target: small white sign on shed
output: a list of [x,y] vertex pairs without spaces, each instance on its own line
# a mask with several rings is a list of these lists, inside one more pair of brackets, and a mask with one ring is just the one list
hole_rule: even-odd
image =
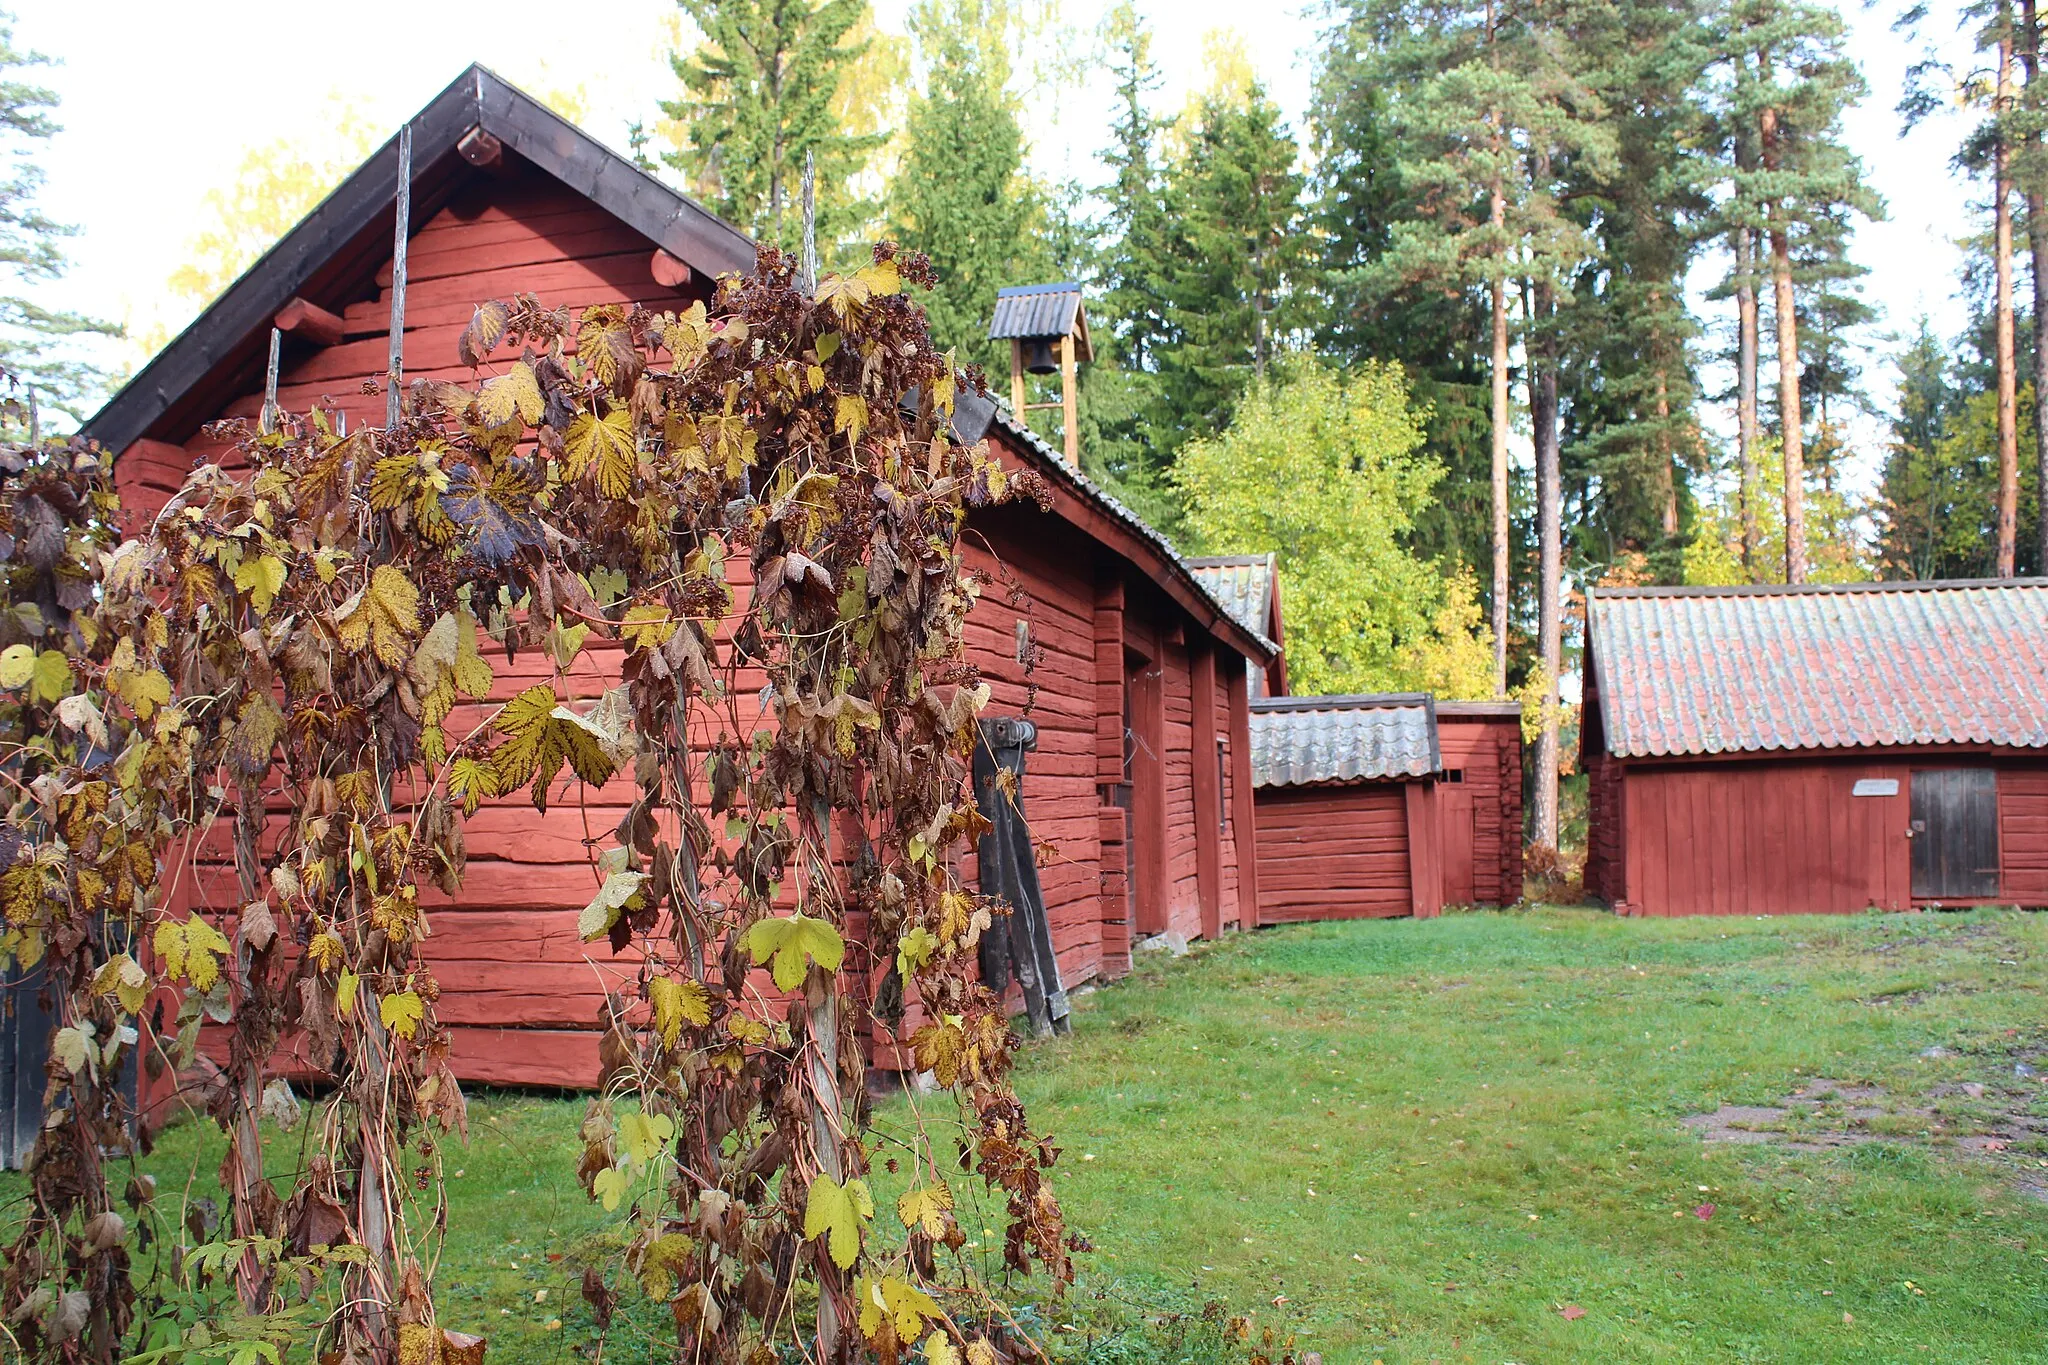
[[1866,778],[1855,781],[1851,795],[1858,797],[1892,797],[1898,794],[1900,785],[1898,779]]

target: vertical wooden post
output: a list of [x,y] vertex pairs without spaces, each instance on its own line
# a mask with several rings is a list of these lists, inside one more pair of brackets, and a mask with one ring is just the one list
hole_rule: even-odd
[[1220,772],[1216,754],[1216,650],[1191,643],[1190,654],[1192,721],[1191,753],[1198,896],[1201,936],[1212,942],[1220,939],[1222,931],[1222,859],[1221,834],[1214,823],[1221,808]]
[[1434,917],[1442,911],[1442,883],[1438,833],[1438,808],[1434,781],[1403,782],[1407,850],[1410,880],[1411,912],[1417,918]]
[[1013,414],[1020,423],[1026,422],[1025,411],[1026,394],[1021,340],[1013,338],[1011,342],[1011,403]]
[[802,194],[802,255],[803,289],[807,296],[815,292],[818,275],[818,261],[816,240],[814,153],[807,147],[801,184]]
[[1255,795],[1249,735],[1249,681],[1246,668],[1233,658],[1228,665],[1226,682],[1229,716],[1229,755],[1231,763],[1231,833],[1238,867],[1238,923],[1241,929],[1256,928],[1260,922]]
[[1065,459],[1071,467],[1078,469],[1078,413],[1076,380],[1075,340],[1070,332],[1061,338],[1060,349],[1064,450]]
[[400,389],[403,371],[403,347],[412,166],[412,129],[409,123],[401,127],[399,135],[392,280],[386,396],[386,429],[396,429],[401,415]]
[[259,426],[262,433],[268,435],[276,429],[278,412],[277,395],[278,390],[282,331],[274,325],[270,334],[264,403],[262,408]]

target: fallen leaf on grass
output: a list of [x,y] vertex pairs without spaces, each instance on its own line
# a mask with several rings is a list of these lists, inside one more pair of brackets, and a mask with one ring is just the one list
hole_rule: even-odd
[[1715,1212],[1716,1206],[1709,1203],[1700,1205],[1694,1209],[1695,1216],[1703,1221],[1711,1219]]
[[1844,1325],[1853,1325],[1855,1321],[1853,1314],[1847,1311],[1842,1314]]
[[1574,1321],[1585,1316],[1587,1310],[1577,1304],[1565,1304],[1559,1310],[1562,1317],[1568,1321]]

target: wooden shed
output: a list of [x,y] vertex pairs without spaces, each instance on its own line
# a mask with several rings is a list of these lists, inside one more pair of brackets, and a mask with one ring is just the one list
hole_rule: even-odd
[[[1133,935],[1172,929],[1194,938],[1251,919],[1256,873],[1237,836],[1253,827],[1245,664],[1270,665],[1275,648],[1227,614],[1162,537],[1092,484],[995,401],[967,394],[955,414],[963,440],[988,439],[1007,461],[1040,470],[1056,489],[1054,510],[1006,506],[975,514],[973,569],[987,586],[969,624],[969,650],[994,689],[987,716],[1029,718],[1035,746],[1024,758],[1023,802],[1032,837],[1058,851],[1038,869],[1058,967],[1055,989],[1127,971]],[[754,245],[743,235],[482,68],[471,68],[415,118],[405,346],[407,377],[469,378],[454,345],[476,302],[526,292],[571,308],[614,302],[672,308],[709,295],[716,275],[753,268]],[[126,386],[86,427],[112,451],[128,515],[152,516],[195,464],[220,454],[200,428],[219,416],[258,414],[270,328],[285,329],[279,400],[299,412],[316,403],[357,423],[381,423],[384,399],[360,390],[385,371],[398,155],[395,141],[380,150]],[[602,994],[631,975],[575,933],[576,914],[593,892],[583,816],[572,802],[544,817],[510,800],[484,809],[468,828],[468,873],[460,900],[435,908],[427,951],[441,978],[440,1016],[452,1027],[459,1076],[490,1083],[582,1086],[595,1080]],[[589,651],[558,687],[585,702],[615,680],[616,653]],[[498,701],[553,672],[539,652],[523,652],[512,666],[496,660]],[[630,798],[623,777],[589,797],[588,828],[608,828]],[[212,904],[233,904],[226,878]]]
[[1426,694],[1291,697],[1253,702],[1251,722],[1258,839],[1259,923],[1438,914],[1446,904],[1510,903],[1521,898],[1520,709],[1513,703],[1440,704]]
[[2048,904],[2048,579],[1796,587],[1597,590],[1590,595],[1583,758],[1590,779],[1587,891],[1628,915],[1836,912],[1995,903]]

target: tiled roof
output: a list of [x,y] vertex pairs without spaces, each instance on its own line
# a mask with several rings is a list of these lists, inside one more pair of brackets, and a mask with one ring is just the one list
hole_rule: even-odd
[[2048,579],[1783,588],[1594,590],[1590,595],[1590,643],[1606,750],[1620,757],[1959,743],[2048,747]]
[[1426,777],[1442,770],[1433,702],[1427,694],[1390,694],[1375,696],[1296,697],[1253,702],[1249,719],[1254,787],[1344,783]]
[[1270,638],[1273,622],[1269,619],[1276,557],[1268,553],[1261,555],[1216,556],[1189,559],[1187,563],[1197,579],[1232,616],[1249,630]]
[[989,339],[1011,339],[1065,336],[1072,332],[1082,303],[1082,285],[1072,281],[1049,284],[1007,287],[998,290],[992,319],[988,333]]

